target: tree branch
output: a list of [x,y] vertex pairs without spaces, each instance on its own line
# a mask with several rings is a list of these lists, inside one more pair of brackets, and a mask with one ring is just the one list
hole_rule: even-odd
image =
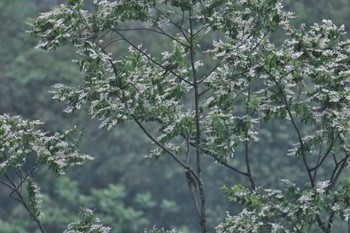
[[[310,182],[312,187],[315,187],[315,181],[312,174],[306,159],[305,149],[300,130],[297,125],[294,119],[294,117],[291,111],[289,106],[288,101],[285,94],[283,89],[282,88],[279,83],[271,73],[270,71],[271,69],[271,64],[272,60],[271,58],[270,65],[270,70],[266,70],[266,68],[263,68],[273,81],[280,91],[282,97],[283,103],[284,101],[285,108],[291,120],[293,126],[297,134],[299,143],[301,148],[302,160],[307,172]],[[264,66],[260,64],[262,68]]]
[[[248,133],[248,128],[245,133],[245,140],[244,144],[245,148],[245,160],[248,177],[250,181],[252,189],[255,190],[256,187],[254,179],[252,173],[250,164],[249,151]],[[248,104],[250,101],[250,97],[251,93],[250,88],[251,90],[251,87],[249,83],[247,102]],[[248,106],[246,106],[246,114],[248,114]]]
[[182,42],[168,33],[166,33],[163,29],[158,26],[155,26],[159,31],[153,29],[147,28],[133,28],[127,29],[119,28],[116,30],[121,31],[147,31],[155,33],[166,36],[167,37],[175,41],[185,47],[189,48],[189,45]]
[[135,116],[132,116],[132,118],[140,128],[146,135],[148,138],[164,151],[183,168],[188,170],[195,178],[198,182],[199,179],[196,173],[188,166],[182,161],[174,154],[168,149],[164,145],[151,135],[148,131],[142,124]]
[[199,98],[199,86],[197,74],[195,66],[194,49],[194,41],[192,15],[192,9],[189,10],[190,36],[189,42],[190,44],[190,57],[192,69],[193,80],[194,94],[195,120],[196,136],[195,134],[196,142],[196,161],[198,181],[198,186],[201,203],[200,214],[200,224],[202,233],[207,233],[206,206],[206,199],[204,187],[202,179],[201,158],[202,154],[201,145],[201,136],[200,121]]
[[323,163],[333,149],[334,145],[334,141],[336,140],[332,139],[331,143],[326,152],[322,157],[317,163],[315,167],[311,168],[310,167],[310,171],[312,171],[316,170],[321,166],[322,166]]
[[166,71],[170,72],[172,74],[178,78],[182,81],[188,84],[189,85],[193,86],[193,84],[180,76],[180,75],[177,74],[172,70],[167,69],[167,67],[161,64],[154,59],[149,55],[143,51],[135,45],[129,40],[121,33],[117,30],[119,29],[111,29],[115,32],[122,37],[122,39],[126,42],[132,47],[138,51],[142,54],[149,60]]
[[[186,34],[183,30],[182,27],[184,19],[184,13],[183,11],[183,16],[182,21],[180,26],[176,23],[173,21],[169,19],[169,22],[177,28],[181,33],[187,41],[189,43],[191,43],[189,38],[188,38]],[[156,7],[153,8],[159,13],[166,18],[168,17],[160,10]],[[192,20],[190,19],[189,19],[190,21]]]
[[350,154],[346,154],[344,158],[337,163],[333,171],[330,179],[330,183],[326,190],[326,194],[333,188],[340,176],[343,170],[347,167],[348,163],[348,159],[350,158]]
[[[19,187],[13,182],[7,174],[4,175],[11,185],[12,187],[10,188],[12,191],[10,195],[10,197],[14,199],[23,205],[23,206],[31,216],[36,223],[41,233],[45,233],[45,231],[40,221],[36,216],[31,209],[27,204],[24,199],[22,195],[18,190]],[[12,196],[16,193],[17,197]],[[4,183],[2,182],[1,182],[2,184]]]
[[215,161],[232,170],[237,173],[241,175],[246,176],[247,176],[248,178],[249,174],[245,172],[243,172],[240,170],[230,165],[226,162],[219,158],[219,156],[212,151],[208,149],[204,148],[202,148],[202,151],[206,154],[210,156],[215,159]]

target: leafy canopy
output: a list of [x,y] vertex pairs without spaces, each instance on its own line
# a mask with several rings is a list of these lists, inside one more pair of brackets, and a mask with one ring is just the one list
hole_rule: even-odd
[[[43,124],[39,121],[31,121],[25,120],[18,116],[0,115],[0,184],[6,187],[11,191],[9,196],[22,204],[34,220],[42,233],[44,231],[40,221],[43,215],[41,208],[41,204],[43,196],[40,192],[40,188],[33,180],[33,176],[38,169],[46,166],[54,173],[58,175],[62,175],[70,168],[83,165],[87,161],[92,159],[91,156],[80,154],[76,148],[77,141],[74,137],[73,130],[69,130],[61,133],[50,134],[38,128]],[[24,195],[23,188],[27,188]]]
[[[76,61],[82,73],[83,78],[79,86],[71,87],[60,83],[53,87],[54,98],[67,103],[66,112],[77,111],[84,103],[89,106],[92,117],[97,117],[102,121],[101,126],[110,129],[122,122],[133,120],[158,147],[151,155],[157,158],[167,154],[183,168],[198,212],[202,232],[206,232],[206,203],[201,158],[207,156],[250,181],[250,189],[238,185],[224,190],[229,198],[245,207],[238,215],[230,216],[216,228],[218,232],[308,232],[315,224],[324,232],[330,232],[336,215],[343,220],[348,221],[348,193],[344,191],[346,180],[339,180],[348,164],[349,154],[350,107],[349,63],[350,41],[345,39],[344,26],[338,27],[327,19],[306,29],[304,25],[294,29],[289,22],[293,15],[285,11],[278,0],[205,0],[201,1],[165,0],[148,0],[94,1],[92,7],[85,7],[83,0],[68,2],[32,20],[31,34],[40,38],[38,47],[52,51],[67,41],[74,45],[79,56]],[[302,189],[288,183],[286,190],[276,190],[260,188],[251,167],[252,160],[259,161],[258,157],[251,158],[250,151],[259,140],[259,134],[269,121],[278,119],[288,125],[297,140],[291,143],[288,155],[300,161],[305,171],[305,184]],[[129,39],[129,31],[140,31],[165,38],[166,45],[160,53],[147,50],[147,46]],[[238,159],[237,150],[243,146],[245,168],[235,167],[231,161]],[[114,45],[122,42],[129,48],[124,51],[115,50]],[[153,134],[147,127],[151,121],[158,130],[158,134]],[[278,44],[271,38],[279,34],[284,40]],[[331,166],[330,173],[317,173],[326,166]],[[260,156],[268,156],[262,151]],[[212,42],[207,45],[208,37]]]

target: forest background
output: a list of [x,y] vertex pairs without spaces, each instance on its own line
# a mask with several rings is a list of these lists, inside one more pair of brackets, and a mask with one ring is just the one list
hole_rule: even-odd
[[[45,216],[42,220],[48,232],[62,232],[66,225],[76,218],[80,207],[85,206],[95,209],[106,225],[111,226],[114,232],[140,232],[155,225],[166,228],[174,228],[187,232],[199,232],[196,216],[193,215],[192,202],[182,169],[178,167],[165,158],[155,162],[145,157],[153,147],[133,124],[124,124],[110,131],[98,129],[99,123],[90,119],[85,110],[71,114],[63,113],[64,106],[57,101],[52,100],[49,90],[52,85],[58,82],[74,85],[78,80],[80,73],[76,66],[70,62],[73,52],[68,46],[50,54],[34,48],[37,41],[26,34],[26,20],[62,2],[53,0],[1,0],[0,5],[1,32],[0,37],[0,114],[21,115],[28,119],[40,119],[46,122],[45,129],[54,131],[71,128],[75,125],[84,132],[79,150],[94,156],[94,160],[62,177],[57,177],[45,171],[38,172],[34,178],[40,185],[45,196],[43,204]],[[345,23],[347,32],[349,31],[350,11],[350,0],[316,0],[292,1],[284,1],[286,9],[296,12],[297,17],[292,24],[299,25],[302,21],[308,25],[326,18],[338,25]],[[246,183],[240,177],[227,173],[214,164],[208,161],[205,168],[208,172],[207,182],[208,198],[208,219],[211,226],[215,226],[225,219],[225,212],[231,205],[218,190],[223,185],[229,186],[238,183]],[[286,165],[289,161],[279,156],[289,149],[278,140],[286,140],[291,136],[283,125],[274,124],[269,131],[262,132],[269,143],[254,150],[257,155],[260,150],[268,150],[270,157],[265,162],[263,157],[258,169],[261,175],[259,178],[274,187],[278,176],[275,172],[277,167]],[[36,227],[27,212],[16,202],[8,198],[9,193],[8,189],[0,188],[0,228],[2,233],[16,233],[35,232]],[[286,175],[298,181],[298,173],[289,166],[290,170],[283,170]],[[144,37],[145,42],[150,43],[154,50],[161,50],[159,41],[151,41]],[[340,227],[337,232],[343,232]],[[141,36],[135,33],[135,37]]]

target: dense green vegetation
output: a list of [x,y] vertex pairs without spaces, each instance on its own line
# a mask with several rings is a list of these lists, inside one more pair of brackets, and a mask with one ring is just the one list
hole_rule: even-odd
[[[77,87],[81,79],[81,75],[76,65],[70,62],[75,55],[69,45],[49,53],[34,49],[36,41],[23,31],[29,27],[24,23],[28,17],[34,17],[40,12],[58,4],[47,1],[41,1],[7,0],[0,3],[2,30],[0,41],[7,46],[1,46],[0,103],[0,113],[19,114],[29,119],[40,119],[46,122],[44,128],[48,130],[57,130],[68,129],[75,125],[84,132],[79,146],[82,152],[94,156],[94,160],[87,163],[84,167],[68,172],[68,176],[60,177],[47,173],[46,169],[39,170],[33,178],[39,185],[45,197],[43,203],[45,214],[42,223],[48,232],[62,232],[73,219],[77,219],[81,206],[96,209],[97,215],[116,232],[140,232],[155,225],[160,228],[175,229],[186,232],[199,232],[197,217],[194,213],[195,209],[187,185],[183,169],[173,164],[169,158],[165,157],[155,161],[146,157],[154,147],[135,125],[125,122],[109,131],[99,128],[99,121],[91,120],[86,109],[69,114],[61,112],[66,106],[52,99],[49,90],[52,85],[58,82]],[[253,163],[253,168],[259,176],[256,180],[257,184],[272,188],[285,187],[277,179],[283,175],[298,184],[305,183],[306,177],[300,172],[303,168],[301,163],[291,158],[280,157],[290,148],[284,141],[294,141],[295,137],[281,121],[275,120],[266,125],[261,132],[262,142],[257,144],[251,151],[253,157],[268,153],[270,157],[262,156],[257,163]],[[247,192],[244,188],[236,186],[235,190],[225,189],[218,191],[223,185],[231,186],[239,183],[244,186],[249,185],[249,181],[234,173],[226,171],[209,157],[202,162],[205,169],[204,179],[206,183],[207,197],[208,232],[214,231],[213,227],[223,222],[226,216],[225,211],[230,209],[231,214],[236,213],[231,203],[226,200],[224,193],[229,196],[238,191]],[[325,1],[286,2],[287,7],[296,11],[299,17],[293,23],[306,22],[308,26],[325,18],[331,18],[338,24],[347,22],[350,5],[349,1],[341,0],[329,2]],[[23,207],[8,197],[10,190],[0,187],[0,230],[5,233],[37,232],[37,227]],[[162,51],[160,44],[168,44],[159,39],[153,40],[145,40],[151,51],[155,53]],[[142,32],[134,32],[129,34],[136,41],[140,38],[148,38],[149,34]],[[246,166],[243,162],[234,161],[234,165],[238,167]],[[327,167],[319,171],[321,175],[327,175]],[[120,47],[114,46],[112,52],[119,51]],[[245,148],[237,148],[238,155]],[[289,166],[293,163],[300,163],[300,166]],[[203,45],[212,44],[203,40]],[[339,233],[345,230],[339,226]],[[236,200],[244,204],[245,200]]]

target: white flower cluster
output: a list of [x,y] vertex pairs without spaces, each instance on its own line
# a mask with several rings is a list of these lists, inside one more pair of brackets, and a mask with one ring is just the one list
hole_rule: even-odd
[[69,224],[64,232],[65,233],[108,233],[112,230],[110,229],[112,228],[104,226],[99,218],[95,216],[94,212],[90,209],[84,208],[81,212],[82,220],[77,221]]
[[74,143],[70,143],[64,140],[69,138],[72,131],[67,131],[62,134],[58,133],[49,136],[49,134],[38,129],[42,122],[36,121],[27,121],[18,116],[0,115],[0,137],[2,142],[0,146],[1,155],[0,160],[0,174],[5,174],[9,168],[15,168],[20,169],[26,162],[27,157],[34,153],[36,156],[36,161],[37,165],[42,164],[48,165],[56,174],[64,174],[65,170],[71,167],[83,165],[84,162],[93,158],[87,155],[83,155],[77,152]]
[[[243,188],[238,188],[234,186],[228,196],[230,199],[235,200],[239,203],[244,204],[245,208],[238,214],[233,216],[227,213],[227,217],[225,222],[218,225],[216,229],[220,233],[251,232],[274,232],[278,233],[293,232],[306,232],[312,224],[312,219],[322,211],[322,207],[327,203],[325,196],[325,191],[329,186],[329,181],[321,181],[316,183],[315,189],[299,188],[293,183],[288,180],[282,180],[287,186],[286,190],[266,189],[259,188],[254,191],[249,191]],[[335,211],[341,209],[339,205],[328,206]],[[349,216],[344,212],[344,218]]]
[[[188,1],[125,0],[117,1],[94,1],[95,11],[83,11],[82,1],[74,5],[64,5],[50,13],[43,14],[32,22],[33,28],[32,33],[42,39],[38,46],[45,49],[53,49],[66,40],[71,41],[77,49],[78,57],[77,62],[84,78],[80,85],[74,88],[59,84],[54,86],[53,97],[67,103],[66,113],[81,109],[82,104],[89,104],[91,116],[101,119],[101,126],[110,129],[126,120],[134,120],[141,128],[150,121],[158,131],[157,136],[149,136],[159,147],[152,151],[152,157],[158,158],[168,151],[172,157],[178,156],[179,161],[188,155],[191,146],[227,165],[227,158],[233,159],[238,147],[244,144],[245,152],[259,140],[260,131],[268,121],[276,119],[290,122],[297,141],[287,143],[292,145],[288,154],[301,160],[308,174],[311,186],[305,189],[287,183],[292,198],[287,200],[284,192],[272,189],[245,195],[251,197],[250,202],[244,201],[243,192],[236,192],[234,199],[241,200],[244,210],[236,216],[228,216],[226,222],[218,226],[218,232],[257,232],[262,229],[271,232],[304,232],[321,210],[316,204],[324,205],[328,212],[342,205],[325,205],[325,199],[330,187],[334,187],[344,165],[349,160],[350,148],[350,66],[349,62],[350,41],[344,39],[344,26],[338,27],[326,19],[307,30],[303,25],[296,30],[288,24],[292,14],[283,10],[279,1],[244,0],[232,1],[195,1],[190,7]],[[40,157],[40,162],[50,165],[59,174],[71,165],[78,165],[90,157],[79,156],[69,145],[58,140],[58,135],[48,137],[41,135],[42,140],[31,147]],[[167,49],[155,52],[146,45],[138,45],[126,35],[132,30],[167,37]],[[0,151],[10,152],[5,159],[0,160],[0,171],[4,172],[9,165],[22,163],[28,148],[20,147],[15,140],[14,145],[4,142]],[[317,182],[316,175],[332,154],[336,169],[330,182]],[[271,36],[279,27],[286,38],[279,46],[271,42]],[[203,36],[213,38],[211,45],[205,45],[207,51],[203,54],[201,49]],[[13,125],[3,124],[1,131],[6,137],[13,129]],[[112,46],[120,41],[127,44],[123,53]],[[236,169],[237,172],[250,178],[249,159],[246,159],[247,172]],[[133,30],[135,20],[141,22],[142,27]],[[349,219],[348,213],[344,212],[344,218]],[[26,134],[25,129],[18,134]],[[178,12],[175,8],[181,5]]]

